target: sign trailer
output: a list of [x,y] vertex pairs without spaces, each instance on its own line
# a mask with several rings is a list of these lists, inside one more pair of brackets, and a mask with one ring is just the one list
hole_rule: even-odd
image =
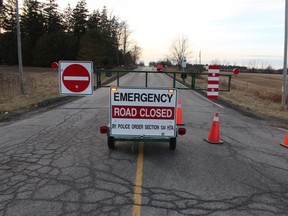
[[109,126],[104,126],[99,130],[103,133],[107,133],[108,137],[108,146],[111,150],[115,148],[115,140],[139,140],[150,139],[162,141],[165,140],[170,142],[170,149],[174,150],[176,147],[176,139],[177,135],[184,135],[186,131],[185,128],[181,128],[178,132],[176,123],[177,101],[177,89],[161,89],[133,88],[111,87],[110,90]]

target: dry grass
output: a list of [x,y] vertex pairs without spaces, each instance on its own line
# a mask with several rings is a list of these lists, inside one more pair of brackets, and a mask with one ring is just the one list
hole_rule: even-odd
[[[19,88],[19,76],[18,67],[0,66],[0,114],[11,111],[35,106],[40,102],[44,100],[61,97],[59,93],[59,82],[58,73],[57,69],[45,68],[24,67],[25,84],[24,88],[25,94],[21,96]],[[247,109],[272,116],[288,119],[288,111],[285,112],[281,110],[282,81],[283,75],[261,74],[251,74],[241,73],[235,77],[233,74],[231,90],[230,92],[220,92],[220,98],[231,102]],[[206,88],[207,86],[207,76],[199,76],[196,80],[197,87]],[[226,88],[228,82],[227,78],[221,78],[220,88]],[[100,80],[103,82],[108,79],[103,72]],[[191,83],[191,78],[187,77],[186,82]],[[179,74],[179,79],[181,79]]]
[[[254,111],[263,114],[288,120],[288,105],[286,111],[282,111],[281,103],[282,95],[282,85],[283,75],[279,74],[269,74],[247,73],[241,73],[235,76],[232,72],[221,72],[221,74],[228,74],[232,75],[231,88],[229,92],[223,91],[219,91],[219,98],[233,103],[239,106],[244,109]],[[196,88],[205,89],[207,88],[207,75],[198,75],[196,78]],[[228,78],[226,75],[225,77],[221,76],[220,81],[220,89],[228,89]],[[189,77],[185,80],[186,84],[191,85],[191,76],[187,76]],[[177,75],[177,79],[182,80],[180,73]],[[288,95],[286,101],[288,102]],[[288,88],[288,81],[287,86]]]
[[7,112],[14,110],[31,107],[44,100],[53,98],[60,97],[58,87],[58,73],[55,69],[45,68],[36,68],[28,67],[24,68],[24,95],[20,95],[20,87],[18,67],[0,66],[0,113]]
[[[281,103],[282,95],[282,83],[283,75],[277,74],[258,74],[242,73],[236,76],[234,74],[232,78],[231,92],[220,92],[220,98],[227,100],[244,108],[264,114],[285,119],[288,119],[288,111],[282,111]],[[226,85],[228,80],[221,80],[221,85]],[[288,81],[287,84],[288,87]],[[288,102],[288,96],[287,99]]]

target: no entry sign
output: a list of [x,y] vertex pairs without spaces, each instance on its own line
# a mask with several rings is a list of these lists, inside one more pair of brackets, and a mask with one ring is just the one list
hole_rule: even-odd
[[70,95],[89,95],[93,94],[93,66],[92,62],[80,61],[60,61],[59,64],[59,68],[60,92],[61,94]]

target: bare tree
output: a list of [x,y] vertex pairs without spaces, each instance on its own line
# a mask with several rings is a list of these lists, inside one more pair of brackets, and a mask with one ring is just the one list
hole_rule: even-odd
[[127,54],[129,47],[131,44],[131,42],[130,37],[132,32],[129,28],[127,23],[126,22],[122,22],[121,24],[121,28],[122,32],[120,35],[121,37],[121,41],[120,39],[121,43],[123,52],[123,59],[124,65],[126,65],[125,56]]
[[221,65],[221,63],[219,59],[214,59],[211,61],[211,65]]
[[135,44],[132,49],[131,52],[132,62],[133,60],[134,65],[136,65],[142,53],[142,48],[136,44]]
[[268,67],[268,63],[263,61],[261,63],[261,69],[266,69]]
[[170,49],[170,58],[173,63],[178,65],[179,68],[180,66],[182,61],[187,58],[192,54],[192,51],[190,50],[190,46],[188,38],[187,38],[183,35],[181,35],[172,41],[172,43]]
[[253,69],[259,69],[260,68],[259,64],[260,66],[260,61],[255,59],[251,60],[250,61],[248,64],[248,68]]
[[[120,18],[119,17],[115,17],[115,18],[118,22],[117,21],[116,36],[116,42],[117,50],[121,50],[123,58],[122,61],[125,65],[125,57],[124,59],[126,52],[127,54],[128,45],[126,45],[130,43],[129,41],[128,43],[130,36],[131,32],[132,31],[128,30],[128,26],[126,22],[122,21],[123,22],[119,22]],[[119,67],[120,58],[119,60],[119,54],[117,51],[117,61]]]

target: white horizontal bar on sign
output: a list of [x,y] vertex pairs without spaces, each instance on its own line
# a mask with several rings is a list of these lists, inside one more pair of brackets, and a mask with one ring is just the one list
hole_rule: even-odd
[[207,95],[210,96],[218,96],[218,92],[207,92]]
[[210,69],[209,68],[208,73],[219,73],[221,71],[217,69]]
[[75,81],[73,80],[82,81],[89,81],[89,78],[84,76],[64,76],[64,80],[68,80]]
[[219,85],[215,84],[208,84],[208,88],[215,88],[219,89]]
[[208,75],[208,81],[219,81],[219,77],[209,77]]

